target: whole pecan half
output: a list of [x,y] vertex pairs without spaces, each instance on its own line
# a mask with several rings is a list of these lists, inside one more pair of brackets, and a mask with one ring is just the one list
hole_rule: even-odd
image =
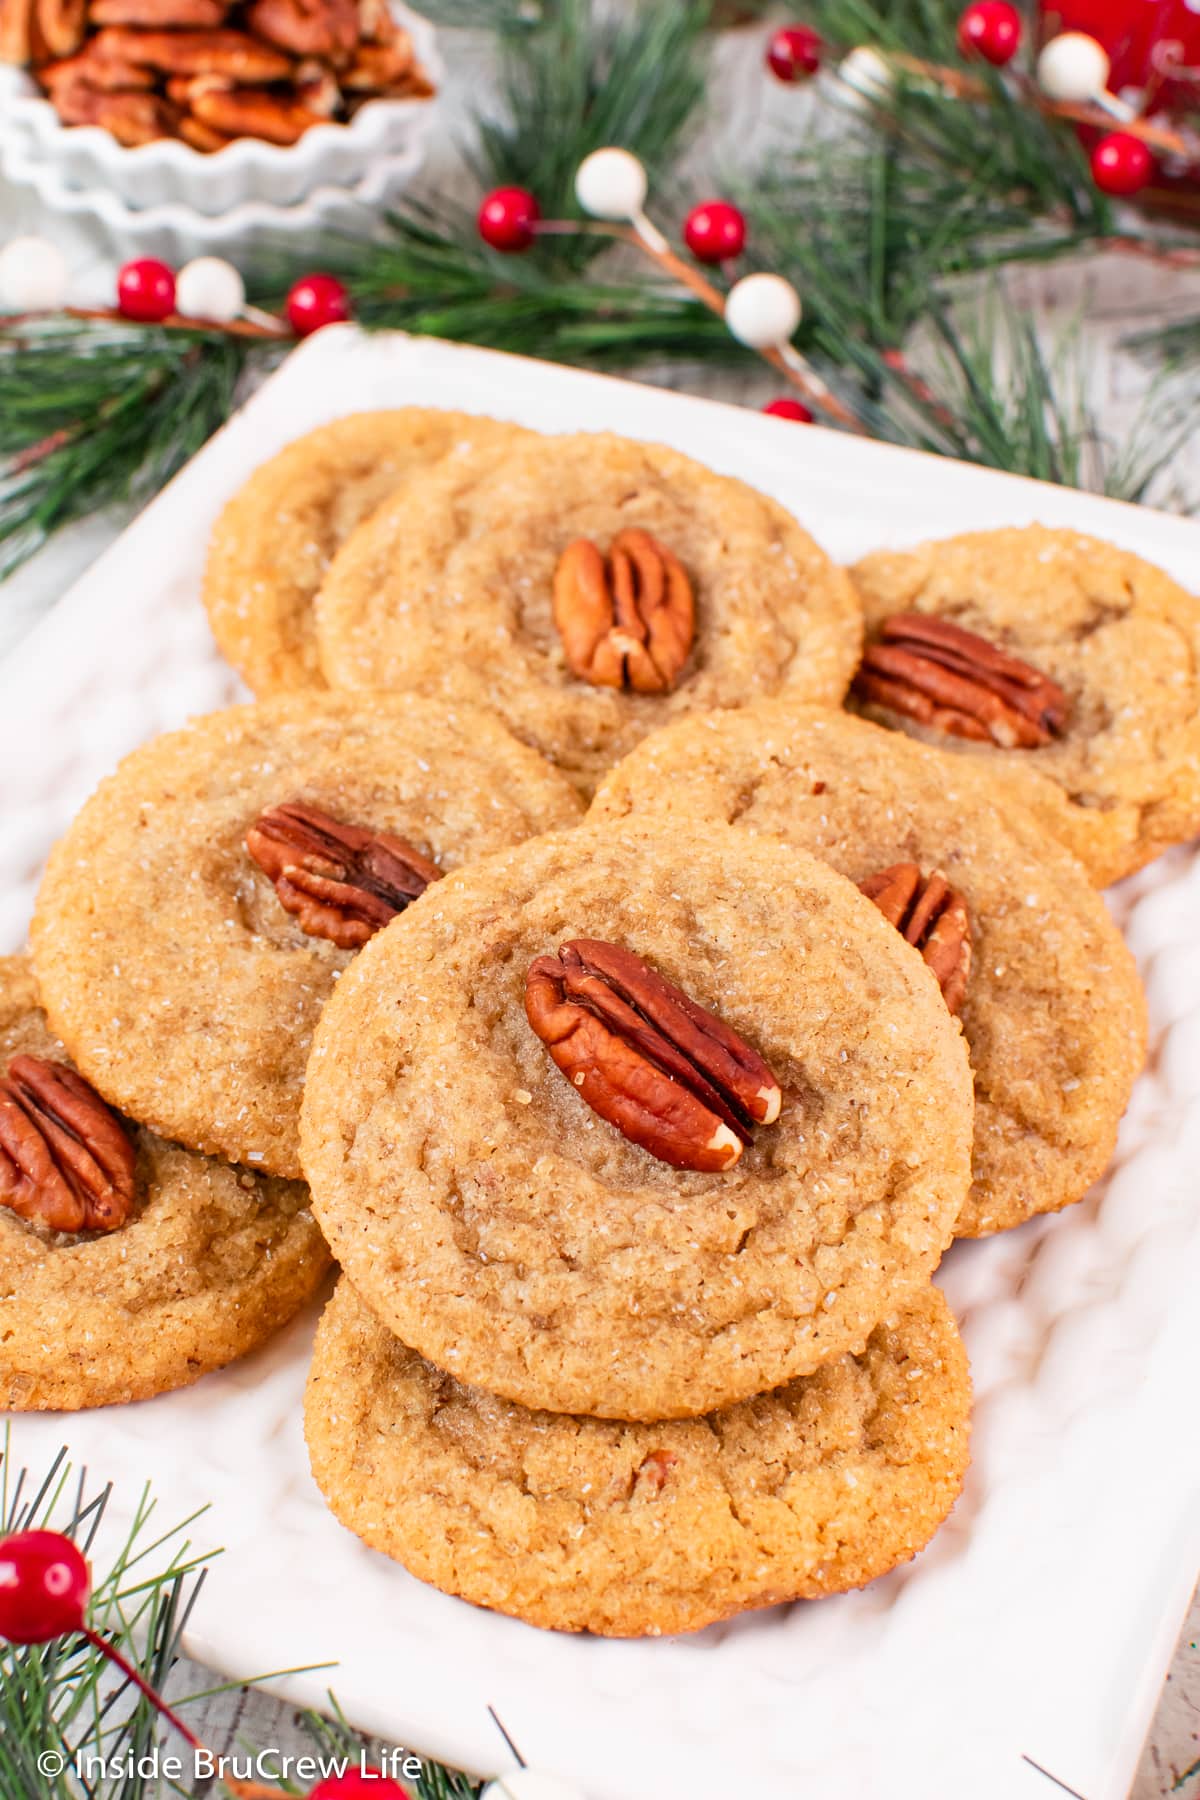
[[135,1197],[135,1148],[118,1118],[84,1077],[59,1062],[22,1055],[13,1058],[0,1085],[0,1202],[22,1217],[61,1232],[110,1231],[122,1226],[129,1214]]
[[76,55],[43,65],[37,73],[57,106],[60,99],[67,105],[77,104],[79,94],[148,89],[154,85],[154,72],[147,68],[120,61],[113,57],[97,55],[89,45]]
[[[192,124],[227,139],[249,135],[281,146],[293,145],[313,126],[329,116],[304,104],[296,89],[277,92],[270,88],[233,85],[208,77],[196,77],[190,83],[188,97]],[[197,134],[194,129],[190,141],[196,141]]]
[[338,821],[303,802],[290,802],[265,811],[245,836],[246,849],[275,885],[280,902],[308,934],[328,939],[342,948],[358,948],[441,876],[441,870],[403,838]]
[[671,690],[690,654],[695,628],[694,598],[687,575],[675,556],[647,532],[633,528],[621,531],[612,542],[607,562],[591,540],[577,539],[561,554],[554,577],[553,614],[570,671],[594,685],[631,688],[640,693],[662,693]]
[[247,23],[254,33],[268,42],[299,56],[325,56],[336,61],[350,56],[359,39],[359,16],[355,0],[250,0],[246,13]]
[[1056,682],[984,638],[945,619],[911,612],[893,615],[882,623],[875,641],[867,645],[853,687],[859,697],[951,735],[992,742],[1006,748],[1040,748],[1064,731],[1069,709],[1066,693]]
[[90,0],[89,21],[94,26],[123,26],[153,29],[201,29],[222,26],[230,7],[230,0]]
[[120,26],[105,26],[90,41],[97,54],[155,69],[169,76],[213,75],[231,83],[267,83],[288,79],[294,66],[290,57],[242,31],[228,27],[205,30],[142,30]]
[[602,941],[583,939],[564,943],[556,955],[537,956],[526,973],[525,1004],[528,1021],[559,1067],[594,1111],[655,1157],[676,1167],[704,1171],[728,1170],[740,1157],[754,1123],[769,1124],[778,1117],[783,1096],[770,1067],[724,1022],[695,1003],[630,950]]
[[920,953],[938,981],[950,1013],[957,1015],[966,991],[972,955],[969,912],[965,898],[936,870],[923,877],[917,864],[906,861],[875,874],[858,884],[861,890]]

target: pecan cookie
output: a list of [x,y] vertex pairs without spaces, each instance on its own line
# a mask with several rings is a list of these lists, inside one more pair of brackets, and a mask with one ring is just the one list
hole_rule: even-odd
[[579,804],[567,781],[486,714],[401,696],[293,695],[217,713],[139,748],[98,788],[51,857],[38,899],[32,941],[47,1012],[82,1071],[131,1116],[190,1147],[290,1178],[301,1174],[296,1137],[300,1092],[311,1032],[328,993],[364,939],[407,906],[441,871],[575,818]]
[[[1040,820],[1017,804],[999,805],[989,770],[843,714],[766,704],[682,721],[645,741],[601,786],[590,818],[615,825],[629,818],[678,830],[712,820],[736,822],[738,829],[793,844],[822,858],[872,894],[941,976],[949,1003],[960,1013],[975,1075],[974,1182],[956,1228],[960,1236],[980,1236],[1077,1201],[1106,1166],[1146,1046],[1145,1004],[1134,961],[1082,868],[1043,831]],[[946,895],[957,897],[964,916],[954,925]]]
[[866,611],[868,644],[851,703],[878,722],[973,757],[989,771],[995,791],[1021,801],[1079,857],[1098,886],[1133,871],[1200,827],[1200,603],[1156,568],[1128,551],[1069,531],[1034,526],[968,534],[903,552],[880,552],[864,558],[852,572]]
[[42,1014],[31,969],[23,957],[0,958],[0,1406],[15,1410],[71,1410],[139,1399],[180,1387],[252,1351],[293,1316],[318,1287],[329,1260],[303,1187],[200,1157],[119,1118],[72,1070]]
[[714,473],[675,451],[605,434],[534,440],[504,458],[466,459],[380,507],[336,556],[317,599],[320,664],[334,687],[411,687],[495,705],[518,736],[542,750],[585,791],[647,732],[684,712],[786,693],[800,700],[838,704],[857,663],[861,642],[860,611],[850,582],[781,506],[738,481]]
[[699,1419],[638,1425],[525,1410],[443,1374],[385,1331],[343,1278],[321,1321],[305,1401],[306,1433],[314,1475],[335,1515],[362,1539],[442,1590],[546,1628],[627,1637],[694,1631],[740,1611],[857,1588],[916,1555],[946,1517],[960,1492],[968,1458],[970,1383],[965,1353],[944,1298],[929,1286],[875,1328],[861,1353],[838,1356],[807,1378]]
[[334,554],[362,521],[389,496],[399,496],[413,478],[441,462],[486,445],[501,450],[530,434],[513,425],[472,415],[426,408],[407,408],[349,415],[304,435],[260,467],[224,508],[213,530],[202,592],[214,635],[225,656],[258,696],[305,687],[325,688],[313,640],[312,602]]
[[877,1321],[925,1282],[949,1240],[969,1182],[972,1088],[964,1045],[932,979],[855,887],[813,857],[718,825],[700,834],[690,827],[654,833],[586,829],[550,835],[448,878],[421,903],[405,930],[382,933],[343,977],[315,1036],[302,1113],[302,1153],[320,1225],[364,1300],[395,1333],[455,1376],[527,1405],[638,1420],[697,1414],[778,1384],[863,1344]]

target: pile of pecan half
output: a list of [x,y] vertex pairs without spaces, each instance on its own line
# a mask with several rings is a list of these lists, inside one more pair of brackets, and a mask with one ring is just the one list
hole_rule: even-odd
[[127,148],[162,139],[179,139],[202,152],[213,152],[240,138],[254,137],[279,145],[293,145],[312,125],[347,121],[372,98],[427,97],[434,90],[415,58],[409,35],[394,21],[386,0],[65,0],[0,0],[0,60],[29,65],[65,124],[101,126]]

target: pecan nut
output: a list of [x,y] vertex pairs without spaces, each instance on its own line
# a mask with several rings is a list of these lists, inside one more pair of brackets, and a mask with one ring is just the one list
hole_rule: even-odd
[[74,54],[83,42],[86,24],[86,0],[0,0],[0,62],[21,65],[68,57]]
[[230,0],[90,0],[89,21],[94,26],[124,26],[151,29],[198,29],[213,28],[223,25],[229,10]]
[[60,1063],[20,1054],[11,1061],[5,1078],[0,1080],[0,1203],[22,1217],[61,1232],[110,1231],[122,1226],[131,1211],[135,1194],[135,1148],[118,1118],[84,1077]]
[[359,15],[355,0],[252,0],[246,10],[247,23],[255,35],[280,48],[301,57],[325,57],[336,63],[352,55],[359,38]]
[[1005,748],[1040,748],[1052,742],[1066,728],[1069,706],[1065,691],[1049,677],[980,636],[944,619],[911,612],[893,615],[881,624],[877,639],[866,647],[853,687],[859,697],[948,734],[997,744]]
[[560,557],[554,577],[553,614],[570,671],[594,685],[631,688],[638,693],[660,694],[672,689],[691,651],[695,627],[694,597],[687,575],[675,556],[644,530],[630,528],[618,533],[611,546],[607,565],[597,546],[586,538],[574,541]]
[[358,948],[442,876],[439,868],[404,839],[335,820],[323,812],[297,801],[265,811],[245,837],[245,849],[273,882],[283,908],[296,917],[305,933],[330,940],[341,948]]
[[915,862],[899,863],[858,883],[861,891],[922,955],[938,982],[951,1015],[959,1013],[966,990],[972,957],[969,910],[962,894],[948,884],[944,875],[936,870],[924,877]]
[[208,30],[141,30],[120,26],[105,26],[92,39],[96,54],[147,67],[172,76],[216,75],[226,81],[250,84],[286,80],[292,72],[292,59],[240,30],[220,28]]
[[298,90],[275,92],[268,88],[232,86],[214,77],[200,76],[189,81],[187,94],[192,124],[228,140],[242,136],[250,136],[282,146],[294,144],[313,126],[322,122],[328,116],[306,105],[297,96]]
[[680,1169],[725,1171],[740,1158],[754,1123],[770,1124],[778,1117],[783,1096],[770,1067],[735,1031],[668,982],[632,951],[599,940],[573,940],[531,962],[526,978],[525,1003],[528,1022],[557,1065],[592,1109],[651,1155]]

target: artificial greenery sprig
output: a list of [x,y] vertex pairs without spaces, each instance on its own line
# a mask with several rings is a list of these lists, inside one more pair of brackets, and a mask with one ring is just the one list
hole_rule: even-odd
[[[12,1466],[10,1432],[0,1448],[0,1540],[37,1529],[64,1533],[93,1564],[88,1636],[73,1632],[40,1644],[13,1645],[0,1638],[0,1800],[155,1800],[168,1791],[192,1798],[195,1785],[154,1773],[165,1762],[147,1753],[164,1742],[158,1708],[145,1697],[141,1683],[161,1695],[181,1654],[181,1640],[213,1554],[197,1554],[188,1535],[203,1513],[161,1529],[151,1492],[144,1490],[127,1528],[110,1533],[107,1522],[114,1500],[111,1485],[92,1488],[85,1472],[75,1475],[62,1451],[40,1476]],[[378,1751],[347,1724],[331,1694],[329,1718],[307,1710],[299,1716],[316,1757],[327,1767],[378,1760]],[[421,1760],[420,1773],[409,1784],[416,1800],[476,1800],[478,1785],[458,1772]],[[182,1718],[199,1701],[224,1690],[208,1688],[204,1693],[171,1698],[171,1710]],[[232,1782],[229,1790],[250,1792],[257,1784]],[[114,1658],[129,1669],[129,1678],[114,1673]],[[301,1791],[285,1781],[280,1794]],[[111,1535],[115,1546],[98,1555]]]

